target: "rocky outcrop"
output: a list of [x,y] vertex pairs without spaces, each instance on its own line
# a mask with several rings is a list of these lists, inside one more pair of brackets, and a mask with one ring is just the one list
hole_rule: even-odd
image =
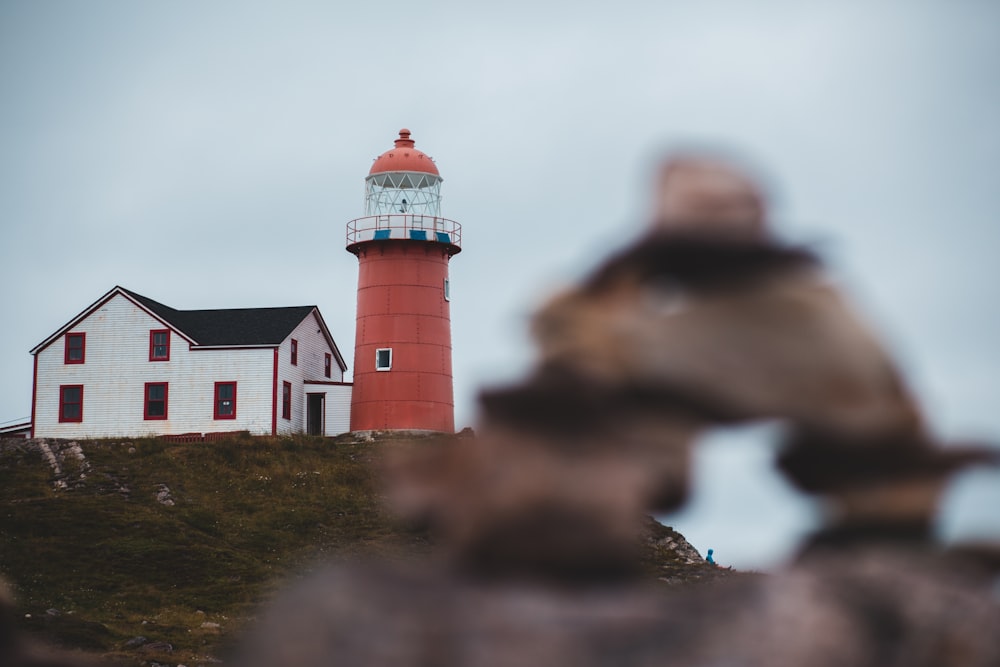
[[35,439],[0,439],[0,449],[10,449],[23,452],[38,452],[52,469],[53,475],[52,485],[56,489],[67,489],[78,485],[87,479],[91,466],[84,453],[79,442],[75,440],[39,438]]

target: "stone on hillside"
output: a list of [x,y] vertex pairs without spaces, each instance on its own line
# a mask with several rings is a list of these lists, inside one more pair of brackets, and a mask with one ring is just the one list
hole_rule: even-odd
[[169,488],[166,484],[159,484],[156,496],[157,502],[167,506],[172,506],[175,504]]

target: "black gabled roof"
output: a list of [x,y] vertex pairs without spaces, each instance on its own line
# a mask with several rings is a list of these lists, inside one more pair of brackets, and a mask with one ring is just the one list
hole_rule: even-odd
[[198,310],[177,310],[124,288],[118,287],[124,292],[168,323],[192,339],[198,346],[278,345],[314,310],[316,306]]
[[313,312],[324,337],[328,343],[338,365],[345,372],[347,366],[317,306],[202,310],[180,311],[117,285],[34,348],[29,353],[36,355],[116,295],[121,294],[149,312],[179,333],[195,347],[233,347],[246,346],[277,347]]

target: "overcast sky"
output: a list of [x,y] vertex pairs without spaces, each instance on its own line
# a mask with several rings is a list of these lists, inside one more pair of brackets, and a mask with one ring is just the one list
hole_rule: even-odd
[[[0,423],[30,416],[32,367],[28,351],[117,283],[178,309],[318,305],[352,368],[357,260],[344,250],[346,222],[363,214],[363,180],[374,157],[390,147],[400,128],[411,128],[417,146],[435,158],[444,178],[442,214],[463,224],[463,252],[451,261],[456,416],[458,427],[475,424],[478,389],[522,377],[534,358],[525,323],[546,296],[637,236],[646,220],[650,168],[671,147],[702,145],[729,151],[758,166],[772,190],[775,226],[790,241],[816,244],[837,279],[895,351],[941,436],[1000,438],[1000,268],[1000,3],[991,0],[830,2],[637,0],[556,2],[171,2],[6,0],[0,3],[0,385]],[[698,495],[686,514],[670,518],[703,553],[713,546],[720,562],[764,568],[783,558],[814,515],[770,473],[769,431],[765,428],[713,436],[699,452]],[[1000,527],[982,508],[1000,507],[1000,475],[972,476],[951,495],[945,533],[960,537]]]

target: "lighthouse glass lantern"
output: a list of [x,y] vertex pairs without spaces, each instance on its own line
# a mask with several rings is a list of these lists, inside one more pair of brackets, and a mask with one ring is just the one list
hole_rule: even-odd
[[461,224],[441,216],[441,176],[435,162],[415,146],[408,129],[402,129],[392,148],[376,158],[365,180],[365,215],[347,223],[347,250],[358,257],[359,265],[354,371],[351,407],[351,431],[397,430],[454,432],[454,407],[452,379],[449,278],[448,271],[450,258],[461,251]]
[[[440,175],[424,172],[402,171],[372,173],[366,179],[365,213],[369,216],[400,214],[422,215],[440,217],[440,189],[442,181]],[[407,141],[412,149],[413,141],[400,139],[396,142]]]

